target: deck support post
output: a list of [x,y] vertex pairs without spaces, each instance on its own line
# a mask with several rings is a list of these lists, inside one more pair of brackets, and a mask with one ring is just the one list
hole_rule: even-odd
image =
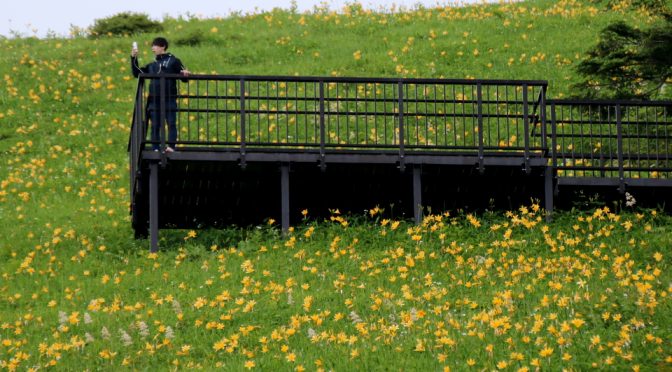
[[289,194],[290,190],[289,175],[289,163],[282,163],[280,167],[281,175],[281,226],[283,234],[288,233],[290,225],[290,215]]
[[159,215],[158,210],[158,172],[159,168],[158,163],[152,162],[149,166],[149,219],[150,241],[150,252],[157,252],[158,250]]
[[546,221],[551,223],[554,204],[553,171],[553,166],[546,166],[544,170],[544,198],[546,214]]
[[422,195],[421,172],[421,166],[417,164],[413,164],[413,172],[412,176],[413,180],[413,209],[414,217],[416,224],[420,224],[423,218],[422,203]]

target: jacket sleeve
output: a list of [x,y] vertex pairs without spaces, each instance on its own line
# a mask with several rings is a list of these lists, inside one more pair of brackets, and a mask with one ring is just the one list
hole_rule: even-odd
[[131,67],[133,75],[133,76],[137,78],[141,73],[145,73],[149,72],[147,67],[140,68],[138,62],[138,58],[136,57],[131,57]]
[[[173,73],[180,74],[181,72],[181,71],[186,69],[182,62],[179,58],[175,58],[175,60],[174,69],[177,70]],[[180,79],[181,81],[186,82],[189,80],[185,78],[184,79]]]

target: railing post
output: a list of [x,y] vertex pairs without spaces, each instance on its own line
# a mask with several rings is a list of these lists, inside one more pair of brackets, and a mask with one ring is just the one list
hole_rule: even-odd
[[557,170],[557,134],[556,111],[556,105],[553,101],[551,104],[551,150],[552,166],[555,172]]
[[482,84],[478,82],[477,87],[477,118],[478,140],[478,164],[479,171],[482,175],[485,171],[484,166],[484,149],[483,126],[482,99]]
[[165,155],[167,130],[166,125],[166,107],[165,103],[167,95],[166,94],[166,78],[162,75],[159,80],[160,91],[159,108],[159,129],[161,160],[161,166],[164,167],[166,166],[166,157]]
[[289,195],[290,191],[289,172],[289,163],[283,163],[280,165],[281,177],[281,217],[281,226],[283,234],[288,233],[290,225],[290,199]]
[[403,102],[404,96],[403,87],[403,81],[399,79],[398,86],[398,104],[399,138],[399,168],[401,172],[405,172],[405,160],[404,137],[404,109]]
[[155,161],[150,164],[149,177],[149,219],[150,241],[150,251],[154,252],[158,251],[158,244],[159,218],[158,203],[159,199],[158,194],[158,165]]
[[413,164],[413,175],[412,173],[413,181],[413,207],[415,222],[418,225],[422,223],[423,214],[422,205],[422,194],[421,171],[421,166],[418,164]]
[[324,85],[324,81],[320,79],[319,84],[319,115],[320,137],[320,167],[323,172],[326,169],[325,154],[326,128],[325,127],[325,108]]
[[619,191],[621,194],[625,193],[624,168],[623,140],[622,125],[622,121],[621,106],[618,102],[615,107],[616,109],[617,143],[618,168],[619,174]]
[[240,78],[240,134],[241,138],[240,143],[240,165],[242,169],[246,168],[246,128],[245,91],[245,82],[244,78]]
[[530,142],[529,116],[528,93],[528,84],[523,84],[523,113],[524,135],[524,165],[526,174],[530,174],[531,170],[530,165],[530,156],[529,152]]
[[541,129],[541,143],[542,151],[547,152],[547,140],[546,135],[547,137],[546,118],[546,104],[545,100],[546,90],[547,86],[542,86],[539,99],[539,113]]

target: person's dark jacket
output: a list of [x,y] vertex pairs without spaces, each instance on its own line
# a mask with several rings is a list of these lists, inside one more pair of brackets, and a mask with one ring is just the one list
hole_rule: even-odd
[[[134,77],[138,77],[140,73],[157,74],[180,74],[181,70],[185,69],[180,59],[169,53],[156,56],[155,61],[146,65],[145,67],[139,67],[137,57],[131,57],[131,64],[133,75]],[[157,101],[160,97],[160,79],[152,79],[149,88],[149,101]],[[177,95],[177,85],[175,79],[166,79],[166,97],[174,99]]]

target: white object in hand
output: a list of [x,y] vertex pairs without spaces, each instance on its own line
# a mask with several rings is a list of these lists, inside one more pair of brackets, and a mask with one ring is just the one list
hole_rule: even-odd
[[134,41],[132,44],[132,48],[135,52],[136,51],[138,50],[138,46],[137,42]]

